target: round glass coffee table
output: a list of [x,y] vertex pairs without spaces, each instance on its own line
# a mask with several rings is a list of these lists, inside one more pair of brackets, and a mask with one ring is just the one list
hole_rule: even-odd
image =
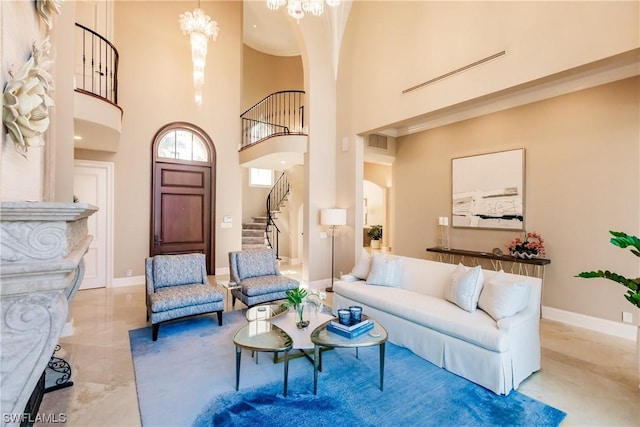
[[368,332],[353,338],[348,338],[337,334],[327,330],[328,321],[317,327],[311,334],[310,339],[314,345],[314,395],[317,394],[317,387],[318,373],[320,365],[320,351],[324,349],[336,348],[340,347],[347,348],[356,348],[356,357],[358,357],[358,347],[379,346],[379,362],[380,384],[380,390],[383,391],[384,371],[385,346],[388,336],[387,332],[383,326],[370,317],[366,317],[374,323],[374,328]]
[[[314,345],[311,341],[310,336],[311,332],[318,326],[334,318],[331,312],[331,308],[325,305],[317,309],[312,305],[305,306],[304,315],[304,319],[310,322],[306,328],[302,329],[298,329],[296,325],[298,320],[296,312],[289,309],[286,305],[275,303],[255,306],[247,310],[246,314],[247,320],[251,321],[258,320],[265,320],[284,331],[292,339],[292,350],[298,350],[300,351],[289,355],[289,359],[301,357],[306,357],[311,363],[315,363],[312,354]],[[283,361],[278,352],[274,352],[274,363]],[[256,352],[256,363],[258,357]]]
[[241,357],[242,349],[246,349],[255,352],[270,352],[277,353],[284,352],[284,395],[286,398],[288,383],[288,374],[289,352],[292,347],[293,341],[291,337],[279,327],[264,320],[252,320],[241,327],[234,336],[233,340],[236,347],[236,392],[239,388]]

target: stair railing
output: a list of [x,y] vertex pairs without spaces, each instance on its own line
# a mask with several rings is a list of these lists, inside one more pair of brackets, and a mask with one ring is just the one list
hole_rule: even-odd
[[275,210],[279,208],[282,203],[290,192],[290,186],[285,173],[283,172],[272,187],[266,201],[267,223],[265,231],[268,245],[276,251],[276,256],[279,260],[279,238],[280,230],[276,224],[275,219],[273,214]]
[[76,52],[74,76],[75,90],[96,96],[116,105],[118,101],[118,73],[119,53],[112,43],[94,31],[76,22]]
[[304,91],[281,91],[269,95],[250,108],[241,115],[242,123],[242,136],[241,149],[258,143],[270,137],[282,135],[304,135]]

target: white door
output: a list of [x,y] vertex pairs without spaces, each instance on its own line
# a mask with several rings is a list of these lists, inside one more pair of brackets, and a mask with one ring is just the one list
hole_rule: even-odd
[[85,275],[80,289],[86,289],[110,286],[113,274],[112,260],[113,220],[112,194],[113,184],[113,163],[79,160],[74,160],[74,195],[82,202],[91,204],[98,207],[98,212],[88,218],[88,234],[94,237],[84,258],[85,262]]

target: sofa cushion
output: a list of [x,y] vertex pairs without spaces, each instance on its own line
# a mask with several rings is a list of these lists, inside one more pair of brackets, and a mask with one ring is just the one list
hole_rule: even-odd
[[395,287],[400,287],[402,281],[403,263],[403,259],[402,257],[385,254],[374,253],[369,274],[366,281],[368,285],[373,285]]
[[190,284],[203,284],[203,278],[204,254],[183,254],[181,255],[158,255],[153,258],[153,278],[155,289],[171,286]]
[[478,307],[487,313],[496,320],[511,316],[518,313],[527,307],[530,295],[530,286],[527,281],[510,281],[502,271],[500,273],[489,280],[484,285],[478,303]]
[[357,282],[334,282],[334,292],[361,305],[368,306],[462,340],[492,351],[501,352],[509,350],[509,340],[507,334],[498,328],[495,320],[482,310],[477,310],[471,313],[463,310],[456,305],[439,298],[395,288],[375,286],[369,286],[363,281]]
[[405,257],[404,260],[402,284],[401,288],[407,290],[444,299],[444,293],[451,281],[451,275],[457,265],[422,259]]
[[197,305],[223,301],[224,297],[224,293],[214,288],[208,284],[195,284],[189,285],[166,287],[159,289],[154,293],[149,295],[151,307],[151,311],[155,313]]
[[359,260],[353,268],[350,274],[352,276],[359,279],[367,279],[370,272],[372,261],[372,257],[367,250],[363,248]]
[[276,256],[274,250],[247,250],[238,252],[237,257],[237,267],[240,280],[253,277],[273,275],[277,275]]
[[253,277],[242,280],[241,285],[242,293],[250,297],[253,296],[268,294],[276,292],[280,292],[294,289],[299,287],[299,283],[297,280],[281,275],[270,275],[264,276]]
[[445,299],[457,305],[465,311],[472,312],[477,309],[478,300],[483,286],[483,276],[481,267],[477,266],[471,269],[467,270],[465,266],[459,264],[452,274],[451,281],[445,292]]

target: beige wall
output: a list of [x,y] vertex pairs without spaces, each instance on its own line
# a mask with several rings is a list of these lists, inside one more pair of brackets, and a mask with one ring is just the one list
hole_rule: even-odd
[[275,92],[287,90],[304,90],[304,82],[302,65],[302,61],[299,55],[286,57],[270,55],[262,53],[243,44],[243,76],[242,99],[242,111],[246,110],[258,102],[265,97]]
[[[352,105],[346,116],[354,133],[370,132],[390,124],[486,95],[594,61],[640,47],[639,2],[600,2],[586,1],[566,2],[518,1],[504,2],[368,1],[354,2],[345,35],[345,45],[341,53],[341,76],[349,81],[344,85],[343,101]],[[508,53],[498,59],[404,95],[403,90],[504,50]]]
[[[198,108],[194,102],[191,58],[188,37],[181,35],[177,15],[196,7],[196,3],[188,5],[183,2],[118,1],[115,5],[115,44],[120,54],[119,85],[119,103],[124,111],[122,130],[118,152],[113,154],[76,150],[77,158],[115,162],[115,252],[114,277],[124,277],[127,269],[132,269],[135,276],[144,274],[143,261],[149,253],[150,190],[151,182],[151,144],[155,132],[165,124],[176,121],[186,121],[201,127],[213,140],[217,154],[216,217],[211,221],[215,229],[216,269],[228,266],[228,251],[240,249],[241,241],[242,174],[239,166],[237,149],[240,140],[241,56],[242,3],[233,1],[202,2],[201,6],[210,17],[218,22],[220,32],[215,42],[211,41],[209,45],[202,107]],[[225,230],[219,226],[225,214],[233,217],[233,227]]]
[[[634,255],[623,253],[608,243],[608,230],[620,230],[636,235],[640,234],[640,173],[638,167],[640,156],[640,78],[637,77],[400,138],[394,170],[396,241],[394,251],[399,254],[422,258],[427,257],[425,248],[437,245],[437,217],[450,212],[450,163],[452,158],[521,147],[525,147],[526,167],[525,186],[526,230],[540,232],[546,240],[547,257],[553,262],[546,269],[543,305],[620,322],[622,311],[632,311],[632,306],[623,298],[624,290],[622,286],[603,280],[586,281],[572,277],[581,271],[602,268],[633,277],[640,275],[640,267]],[[488,251],[497,246],[506,252],[506,246],[517,233],[512,231],[476,230],[452,228],[450,240],[453,248]]]

